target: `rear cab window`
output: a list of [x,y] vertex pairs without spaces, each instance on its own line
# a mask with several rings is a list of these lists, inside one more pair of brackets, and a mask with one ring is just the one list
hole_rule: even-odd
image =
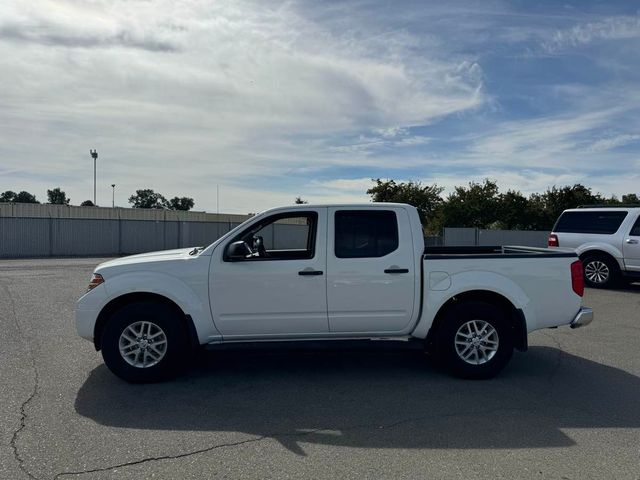
[[560,233],[608,234],[615,234],[628,214],[628,211],[569,211],[562,214],[553,228],[553,232]]
[[343,210],[335,212],[335,256],[339,258],[361,258],[382,257],[398,249],[399,242],[397,218],[395,212],[387,210]]

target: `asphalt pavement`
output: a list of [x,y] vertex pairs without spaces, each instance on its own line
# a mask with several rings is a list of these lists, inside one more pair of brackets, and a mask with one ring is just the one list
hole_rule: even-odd
[[472,479],[476,478],[573,479],[640,479],[640,284],[613,291],[586,290],[585,304],[594,308],[595,322],[582,329],[559,328],[532,333],[529,352],[516,354],[501,376],[489,381],[462,381],[439,372],[420,351],[382,346],[364,349],[260,349],[201,353],[185,376],[166,383],[132,386],[112,376],[91,343],[76,337],[73,314],[75,300],[83,293],[93,268],[101,259],[0,260],[0,420],[1,424],[0,479],[96,479],[307,478]]

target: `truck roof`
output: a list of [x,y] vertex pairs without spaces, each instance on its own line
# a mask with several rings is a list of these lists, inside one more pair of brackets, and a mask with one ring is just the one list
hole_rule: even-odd
[[297,204],[281,206],[268,209],[259,213],[263,213],[283,209],[300,209],[302,210],[310,208],[324,208],[328,207],[339,208],[368,208],[402,207],[407,208],[405,207],[416,208],[408,204],[403,203],[381,202],[370,202],[368,203],[337,203],[315,204]]

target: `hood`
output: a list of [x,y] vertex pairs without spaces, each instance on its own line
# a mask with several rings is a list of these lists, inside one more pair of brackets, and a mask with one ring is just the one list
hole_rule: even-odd
[[[182,259],[190,257],[189,253],[195,248],[190,246],[190,248],[186,248],[151,252],[133,255],[111,260],[100,264],[96,269],[96,271],[106,268],[139,264],[146,263],[165,261]],[[193,257],[197,257],[199,255],[193,255]]]

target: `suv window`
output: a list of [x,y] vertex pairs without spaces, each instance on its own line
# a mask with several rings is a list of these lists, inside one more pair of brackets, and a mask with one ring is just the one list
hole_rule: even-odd
[[631,236],[640,236],[640,215],[634,224],[629,234]]
[[553,229],[553,232],[597,234],[615,234],[628,212],[624,211],[592,211],[578,212],[574,211],[572,212],[566,212],[561,215]]
[[278,214],[272,215],[253,225],[239,234],[230,243],[241,240],[248,244],[254,253],[246,260],[276,260],[309,259],[315,256],[315,242],[317,219],[317,212],[294,212],[296,213]]
[[335,255],[339,258],[349,258],[382,257],[396,250],[399,244],[396,215],[393,211],[381,210],[344,210],[335,212]]

